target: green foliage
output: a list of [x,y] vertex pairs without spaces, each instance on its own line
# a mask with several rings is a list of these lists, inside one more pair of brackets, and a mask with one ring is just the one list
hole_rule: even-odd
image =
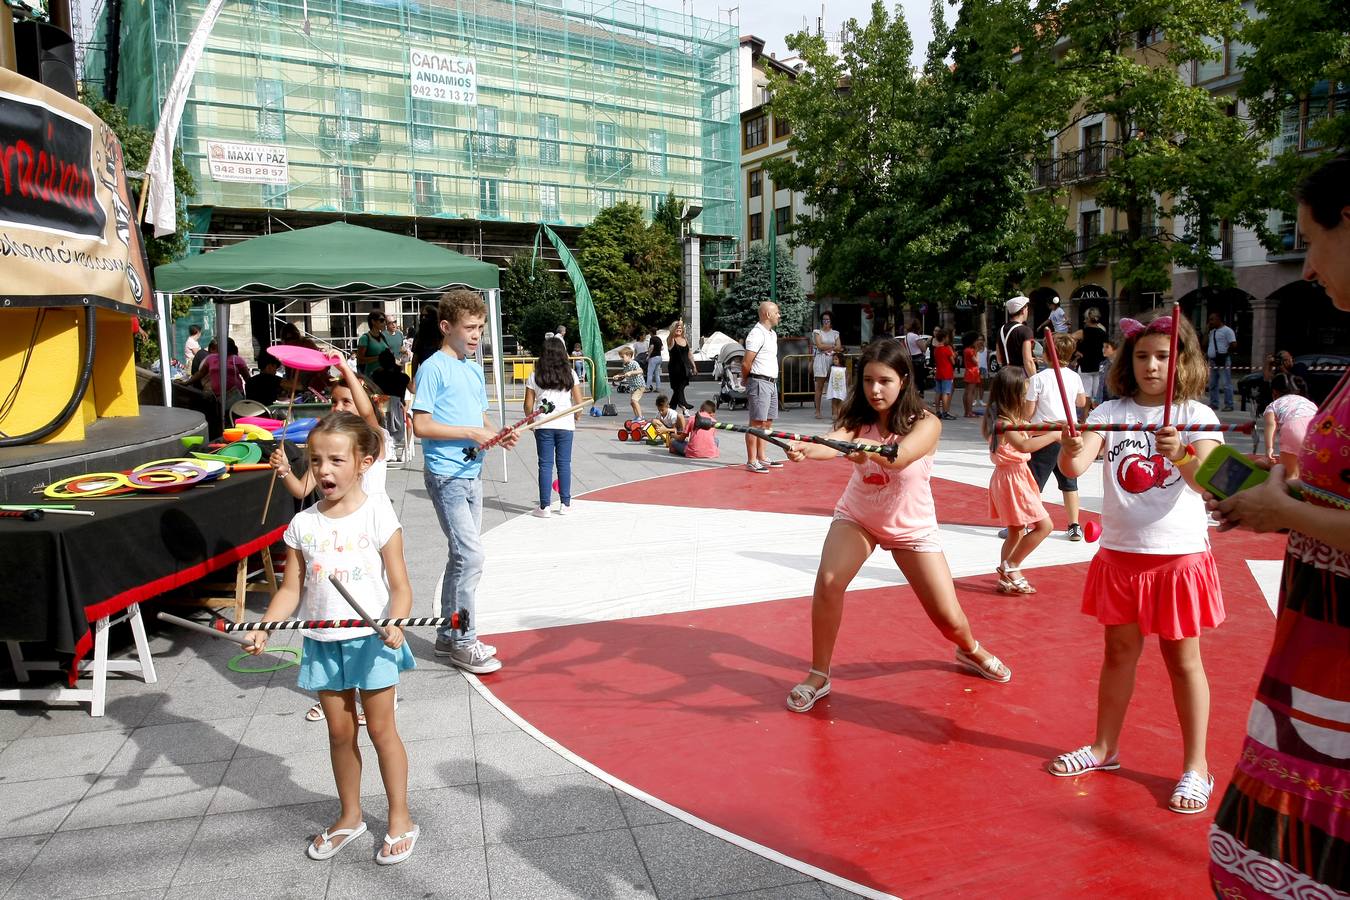
[[[145,242],[147,259],[151,270],[159,265],[174,261],[186,255],[189,226],[184,201],[196,193],[195,181],[183,162],[180,149],[175,147],[173,157],[175,191],[179,200],[176,233],[162,238],[147,238]],[[112,104],[101,98],[84,97],[85,104],[112,129],[121,142],[126,166],[129,170],[143,171],[147,165],[154,132],[128,122],[126,108]],[[137,208],[143,181],[128,176],[132,208]]]
[[676,197],[673,188],[657,206],[652,215],[652,224],[663,227],[673,241],[678,242],[681,235],[682,216],[685,208],[685,203]]
[[635,204],[623,202],[600,212],[579,236],[576,258],[589,286],[602,334],[609,338],[633,335],[651,327],[663,326],[675,318],[678,311],[677,297],[680,263],[674,242],[663,224],[645,222],[641,209]]
[[[768,245],[764,242],[756,242],[750,246],[742,266],[742,271],[723,301],[718,304],[717,328],[741,342],[758,319],[758,307],[761,302],[770,299],[770,271]],[[804,295],[798,270],[788,247],[780,243],[776,259],[777,283],[777,301],[781,316],[777,331],[780,335],[802,335],[809,332],[813,318],[813,305]]]
[[[145,368],[150,368],[159,362],[160,358],[157,321],[153,319],[139,317],[140,331],[135,340],[134,351],[136,364]],[[192,307],[192,299],[185,295],[173,295],[170,302],[170,321],[176,320],[188,314]]]
[[1342,0],[1256,0],[1257,15],[1242,28],[1241,39],[1250,49],[1239,59],[1244,72],[1240,93],[1248,102],[1250,112],[1267,138],[1276,135],[1283,111],[1294,107],[1317,88],[1340,85],[1339,114],[1325,118],[1312,127],[1310,137],[1329,152],[1350,148],[1350,117],[1345,114],[1346,91],[1350,90],[1350,6]]
[[[530,354],[537,356],[541,351],[547,333],[554,332],[559,324],[566,325],[569,337],[579,334],[576,324],[576,316],[560,298],[555,297],[551,299],[539,299],[522,310],[514,333],[522,345],[528,349]],[[569,353],[574,340],[567,342]]]
[[[512,257],[500,276],[501,298],[504,329],[521,336],[524,311],[541,303],[557,303],[563,305],[563,281],[549,270],[544,259],[534,259],[531,251],[521,251]],[[550,330],[565,320],[560,319],[547,326],[545,330]],[[537,338],[542,341],[542,331]]]

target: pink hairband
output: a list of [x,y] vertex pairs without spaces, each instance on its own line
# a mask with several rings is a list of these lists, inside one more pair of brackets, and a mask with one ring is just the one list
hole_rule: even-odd
[[1142,334],[1156,333],[1170,335],[1173,329],[1173,320],[1171,316],[1161,316],[1152,320],[1146,325],[1132,318],[1124,318],[1120,320],[1119,325],[1121,332],[1126,339],[1132,339]]

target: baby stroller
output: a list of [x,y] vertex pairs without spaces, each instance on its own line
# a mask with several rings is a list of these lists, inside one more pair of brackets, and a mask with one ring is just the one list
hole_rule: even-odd
[[747,407],[747,395],[742,372],[742,365],[746,351],[740,343],[729,343],[720,349],[713,373],[721,378],[715,402],[718,410],[724,402],[732,409]]

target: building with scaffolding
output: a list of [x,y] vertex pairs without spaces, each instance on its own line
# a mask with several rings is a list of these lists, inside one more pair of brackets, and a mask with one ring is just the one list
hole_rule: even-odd
[[[422,237],[498,264],[533,244],[538,223],[547,222],[570,243],[599,210],[625,200],[650,209],[669,192],[704,211],[697,221],[705,268],[712,272],[733,268],[740,221],[736,27],[627,0],[246,0],[226,3],[207,46],[185,107],[178,145],[198,185],[189,207],[193,235],[208,247],[274,230],[341,219]],[[96,39],[85,61],[86,83],[102,82],[104,95],[129,108],[132,122],[153,126],[183,49],[206,6],[206,0],[107,0]]]

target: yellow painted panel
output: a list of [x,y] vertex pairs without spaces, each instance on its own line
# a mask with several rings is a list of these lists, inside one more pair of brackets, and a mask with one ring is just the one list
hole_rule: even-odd
[[90,388],[97,417],[133,417],[139,415],[132,322],[130,315],[107,310],[99,310],[97,314],[97,343],[95,355],[93,378]]
[[[43,309],[0,309],[0,396],[6,396],[24,374],[13,404],[0,420],[0,431],[12,436],[31,432],[49,423],[65,406],[73,392],[79,376],[81,309]],[[92,400],[87,395],[80,409],[59,429],[44,440],[51,443],[84,439],[85,426],[96,417]],[[34,337],[34,326],[40,316],[42,321]]]

